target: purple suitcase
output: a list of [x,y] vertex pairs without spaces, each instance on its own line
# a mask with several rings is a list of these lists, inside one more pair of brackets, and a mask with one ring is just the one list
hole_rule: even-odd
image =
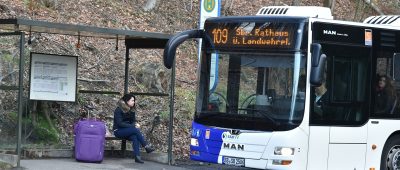
[[75,136],[74,140],[75,148],[75,158],[77,161],[90,162],[102,162],[104,155],[105,135],[106,131],[105,127],[105,123],[101,121],[91,120],[81,120],[75,124],[74,131]]

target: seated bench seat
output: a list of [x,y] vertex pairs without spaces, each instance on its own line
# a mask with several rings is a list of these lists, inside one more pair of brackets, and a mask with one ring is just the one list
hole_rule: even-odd
[[125,157],[126,147],[126,139],[120,138],[118,138],[114,136],[106,136],[105,139],[106,141],[117,140],[121,140],[121,148],[122,156]]

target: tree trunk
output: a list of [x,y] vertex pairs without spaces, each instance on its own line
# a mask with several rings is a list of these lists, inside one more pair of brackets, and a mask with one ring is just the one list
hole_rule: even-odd
[[38,112],[37,107],[38,103],[37,101],[33,101],[32,108],[32,110],[31,114],[30,114],[33,127],[36,127],[37,123],[37,114]]
[[[2,75],[3,71],[3,66],[4,62],[3,64],[3,59],[0,59],[0,84],[3,84],[1,82],[3,78],[3,73]],[[1,57],[4,57],[2,56],[3,54],[1,52],[0,50],[0,54]],[[0,49],[1,50],[3,49]]]
[[380,14],[378,15],[384,15],[384,14],[380,8],[375,5],[369,0],[364,0],[364,2],[368,4],[378,13]]
[[52,129],[56,130],[51,120],[50,113],[49,105],[47,101],[42,101],[41,108],[42,111],[45,117],[49,124]]
[[226,0],[224,6],[223,5],[224,13],[223,15],[229,16],[227,15],[232,15],[233,13],[232,9],[233,9],[234,0]]
[[324,0],[323,5],[324,7],[328,7],[332,9],[334,5],[334,0]]
[[360,6],[361,0],[357,0],[356,9],[355,9],[353,21],[356,21],[357,20],[357,16],[360,9]]
[[150,11],[156,6],[157,0],[147,0],[147,2],[143,8],[145,11]]

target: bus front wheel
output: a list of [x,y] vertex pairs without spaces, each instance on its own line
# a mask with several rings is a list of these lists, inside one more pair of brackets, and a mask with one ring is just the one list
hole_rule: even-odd
[[400,135],[397,135],[390,138],[385,145],[383,149],[381,161],[381,170],[395,170],[400,169]]

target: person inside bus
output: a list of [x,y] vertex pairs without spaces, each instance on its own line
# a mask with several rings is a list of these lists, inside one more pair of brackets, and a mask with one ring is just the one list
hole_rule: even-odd
[[395,106],[397,101],[396,98],[396,93],[389,77],[385,75],[378,75],[378,81],[376,86],[375,101],[375,113],[378,114],[385,114],[392,113],[393,109]]
[[306,80],[306,75],[302,74],[304,75],[300,75],[298,85],[298,90],[297,99],[299,99],[304,100],[305,98]]
[[315,92],[314,109],[314,115],[319,116],[315,119],[322,119],[323,117],[323,110],[324,104],[326,104],[328,98],[327,95],[327,89],[324,81],[324,83],[320,84],[322,85],[318,87],[315,87]]
[[114,121],[113,128],[114,134],[117,138],[121,138],[126,139],[132,141],[133,155],[135,159],[135,162],[140,163],[144,163],[140,157],[140,145],[144,147],[147,153],[152,153],[155,149],[151,145],[147,143],[139,129],[140,125],[136,123],[135,110],[134,112],[136,99],[134,95],[130,94],[126,94],[118,101],[117,105],[118,105],[114,112]]

